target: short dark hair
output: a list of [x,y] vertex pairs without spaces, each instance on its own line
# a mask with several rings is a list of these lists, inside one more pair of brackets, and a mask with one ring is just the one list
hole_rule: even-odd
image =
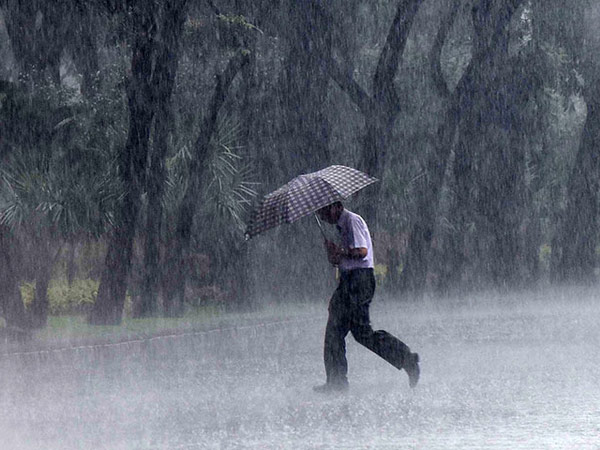
[[336,201],[336,202],[328,204],[319,209],[319,211],[325,210],[330,211],[332,208],[337,207],[341,207],[343,210],[343,205],[341,201]]

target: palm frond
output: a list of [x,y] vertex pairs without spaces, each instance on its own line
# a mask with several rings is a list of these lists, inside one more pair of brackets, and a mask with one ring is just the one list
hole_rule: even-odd
[[[257,195],[254,188],[258,183],[251,181],[252,173],[242,153],[243,146],[240,144],[242,127],[238,120],[231,116],[225,115],[219,119],[216,132],[211,140],[210,160],[208,162],[208,179],[200,196],[201,201],[200,214],[209,216],[221,221],[224,227],[232,226],[236,229],[244,227],[244,217],[253,197]],[[191,152],[192,145],[191,141],[179,146],[172,157],[167,160],[167,170],[166,191],[163,197],[163,204],[168,213],[180,203],[186,189],[189,175],[187,171],[188,165],[192,157]]]

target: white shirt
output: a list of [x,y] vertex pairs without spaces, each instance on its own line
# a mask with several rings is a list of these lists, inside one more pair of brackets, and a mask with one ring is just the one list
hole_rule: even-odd
[[341,243],[343,247],[348,249],[361,248],[367,248],[367,256],[361,259],[342,258],[339,265],[339,270],[350,270],[360,268],[374,268],[374,261],[372,243],[369,231],[365,221],[361,216],[345,209],[344,209],[341,214],[337,224],[341,237]]

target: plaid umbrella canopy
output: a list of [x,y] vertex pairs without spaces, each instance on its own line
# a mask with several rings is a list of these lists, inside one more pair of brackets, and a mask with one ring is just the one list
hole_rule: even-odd
[[245,234],[248,239],[260,233],[283,223],[291,223],[320,209],[325,206],[345,199],[354,193],[378,180],[356,169],[340,165],[334,165],[315,172],[298,176],[285,185],[265,196],[262,202],[254,212]]

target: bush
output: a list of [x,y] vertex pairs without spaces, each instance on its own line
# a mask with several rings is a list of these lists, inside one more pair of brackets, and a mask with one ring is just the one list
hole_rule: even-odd
[[376,264],[374,268],[374,274],[378,285],[379,284],[380,285],[384,283],[387,276],[388,268],[386,265],[382,264]]
[[[49,314],[54,315],[79,314],[87,312],[95,302],[98,290],[99,282],[91,279],[84,279],[74,280],[70,286],[65,279],[51,280],[48,290]],[[20,286],[23,301],[27,309],[32,302],[35,294],[35,283],[25,283]]]
[[545,270],[549,270],[551,257],[552,249],[549,244],[544,244],[540,247],[539,252],[539,259],[542,266]]

